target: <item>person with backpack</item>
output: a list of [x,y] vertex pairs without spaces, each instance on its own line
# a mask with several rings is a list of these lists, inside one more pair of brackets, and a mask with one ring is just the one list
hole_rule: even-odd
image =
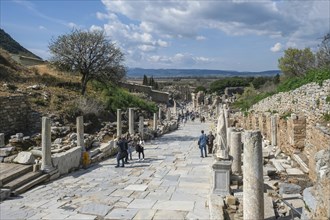
[[204,135],[204,130],[201,130],[201,134],[199,138],[198,143],[201,153],[201,157],[203,158],[204,157],[203,154],[203,150],[206,158],[207,156],[206,146],[207,142],[207,137],[205,133]]
[[127,156],[127,150],[125,144],[126,146],[126,141],[123,137],[119,137],[119,139],[117,143],[118,148],[118,152],[116,157],[117,161],[117,165],[114,167],[118,168],[120,165],[120,161],[121,159],[122,163],[121,167],[124,167],[124,160]]

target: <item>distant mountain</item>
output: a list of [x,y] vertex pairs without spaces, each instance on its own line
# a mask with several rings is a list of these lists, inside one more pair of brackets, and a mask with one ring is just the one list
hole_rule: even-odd
[[40,59],[42,60],[43,59],[34,54],[33,53],[22,46],[16,41],[8,34],[2,29],[0,27],[0,47],[9,52],[9,53],[16,54],[29,57]]
[[155,78],[165,78],[170,77],[168,78],[183,77],[189,77],[193,78],[200,77],[219,77],[242,76],[274,76],[281,73],[280,72],[279,70],[271,70],[259,72],[243,72],[227,70],[219,70],[197,69],[153,69],[133,68],[129,68],[127,72],[127,77],[130,78],[142,78],[144,74],[145,75],[150,77],[151,75]]

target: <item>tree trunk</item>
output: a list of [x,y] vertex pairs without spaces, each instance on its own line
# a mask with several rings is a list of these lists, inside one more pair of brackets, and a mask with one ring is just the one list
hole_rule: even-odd
[[87,74],[83,74],[83,76],[81,80],[81,95],[85,96],[83,95],[85,95],[88,79]]

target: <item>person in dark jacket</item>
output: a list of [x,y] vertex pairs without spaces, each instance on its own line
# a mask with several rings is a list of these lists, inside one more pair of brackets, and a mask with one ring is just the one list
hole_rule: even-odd
[[120,161],[121,159],[122,163],[121,167],[124,167],[124,158],[126,158],[128,153],[127,154],[127,150],[126,148],[127,144],[125,138],[119,137],[119,139],[117,143],[118,148],[118,152],[116,157],[117,161],[117,165],[114,167],[118,168],[120,165]]
[[206,146],[207,142],[207,137],[205,133],[204,135],[204,130],[201,130],[201,134],[199,138],[198,143],[201,153],[201,157],[203,158],[204,157],[203,155],[203,151],[205,155],[206,158],[207,156]]
[[210,154],[214,153],[213,152],[213,146],[215,138],[215,137],[210,130],[208,137],[207,135],[207,138],[208,152]]

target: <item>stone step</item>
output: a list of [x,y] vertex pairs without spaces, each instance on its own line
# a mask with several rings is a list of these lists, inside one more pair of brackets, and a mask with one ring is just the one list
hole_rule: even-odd
[[2,186],[11,181],[22,175],[27,173],[33,170],[33,166],[31,165],[26,165],[12,164],[0,163],[1,172],[0,175],[0,186]]
[[17,195],[21,194],[25,192],[32,187],[49,179],[49,174],[42,174],[42,175],[35,179],[16,189],[12,192],[13,195]]
[[21,186],[32,180],[37,178],[38,177],[42,175],[42,172],[29,172],[9,182],[4,185],[3,184],[3,188],[7,188],[13,191],[15,189],[16,189]]

